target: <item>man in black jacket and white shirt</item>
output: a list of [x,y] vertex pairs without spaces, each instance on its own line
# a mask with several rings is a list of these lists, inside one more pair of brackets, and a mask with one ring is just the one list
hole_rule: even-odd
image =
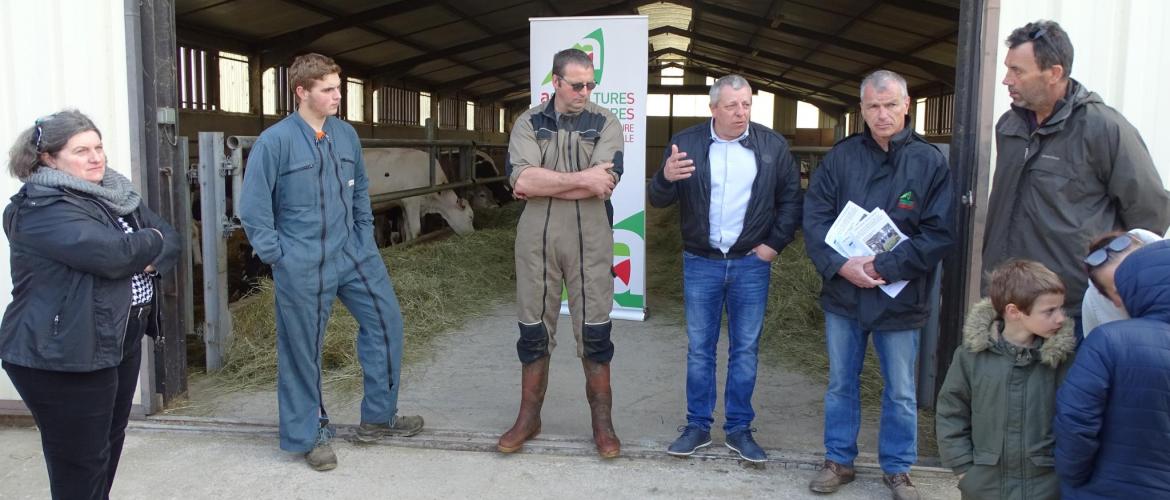
[[725,398],[725,444],[747,461],[762,462],[767,456],[752,437],[753,409],[751,403],[756,378],[757,356],[771,276],[771,262],[793,238],[800,219],[799,173],[784,138],[770,129],[750,121],[752,91],[747,81],[736,74],[717,79],[710,91],[711,120],[675,134],[660,170],[649,185],[650,204],[662,208],[678,201],[684,249],[684,301],[689,343],[687,361],[687,424],[679,429],[683,434],[667,449],[670,455],[688,456],[711,443],[709,431],[716,399],[716,353],[723,308],[727,309],[730,348]]

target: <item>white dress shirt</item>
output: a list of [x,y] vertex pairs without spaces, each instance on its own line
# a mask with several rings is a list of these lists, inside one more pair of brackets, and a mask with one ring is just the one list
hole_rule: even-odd
[[710,173],[709,243],[711,247],[720,249],[725,255],[737,240],[742,230],[754,180],[757,173],[757,167],[754,152],[739,143],[748,136],[749,126],[740,137],[730,140],[725,140],[718,137],[714,130],[712,121],[711,136],[713,141],[709,147],[708,162]]

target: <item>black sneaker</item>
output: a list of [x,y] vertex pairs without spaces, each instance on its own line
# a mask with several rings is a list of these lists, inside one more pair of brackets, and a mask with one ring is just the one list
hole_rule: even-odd
[[674,456],[689,456],[693,454],[698,450],[711,444],[711,440],[709,431],[704,430],[696,425],[690,424],[691,425],[680,426],[677,430],[683,433],[668,448],[667,453]]
[[400,416],[395,417],[393,424],[387,423],[376,424],[370,423],[364,423],[360,424],[355,433],[357,440],[366,443],[376,442],[383,437],[389,436],[408,437],[416,435],[422,430],[424,423],[422,416]]
[[767,456],[763,449],[756,443],[752,436],[753,429],[744,429],[727,435],[725,444],[730,449],[738,453],[741,458],[748,461],[757,463],[766,461]]

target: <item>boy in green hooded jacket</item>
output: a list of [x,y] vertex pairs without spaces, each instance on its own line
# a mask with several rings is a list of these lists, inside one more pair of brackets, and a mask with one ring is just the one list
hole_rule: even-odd
[[1076,346],[1072,321],[1065,321],[1063,309],[1065,286],[1057,275],[1039,262],[1015,259],[999,266],[990,275],[988,296],[972,308],[965,323],[962,344],[956,350],[937,401],[936,428],[939,452],[944,466],[952,468],[960,479],[958,485],[964,499],[1059,499],[1059,482],[1054,468],[1052,420],[1054,415],[1056,390],[1071,363]]

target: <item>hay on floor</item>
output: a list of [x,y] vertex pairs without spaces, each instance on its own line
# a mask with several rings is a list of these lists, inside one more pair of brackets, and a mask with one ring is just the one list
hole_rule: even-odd
[[[467,236],[456,236],[426,244],[382,249],[382,255],[393,281],[404,319],[404,366],[424,359],[433,351],[440,333],[447,332],[488,311],[496,304],[513,300],[515,291],[513,258],[514,228],[520,204],[511,204],[498,209],[480,210],[476,215],[477,231]],[[276,378],[275,313],[273,283],[265,279],[252,294],[231,306],[234,338],[226,353],[223,371],[211,375],[216,390],[229,391],[273,386]],[[361,369],[357,359],[355,343],[359,324],[337,300],[327,327],[323,355],[324,382],[344,391],[359,391],[361,383]]]

